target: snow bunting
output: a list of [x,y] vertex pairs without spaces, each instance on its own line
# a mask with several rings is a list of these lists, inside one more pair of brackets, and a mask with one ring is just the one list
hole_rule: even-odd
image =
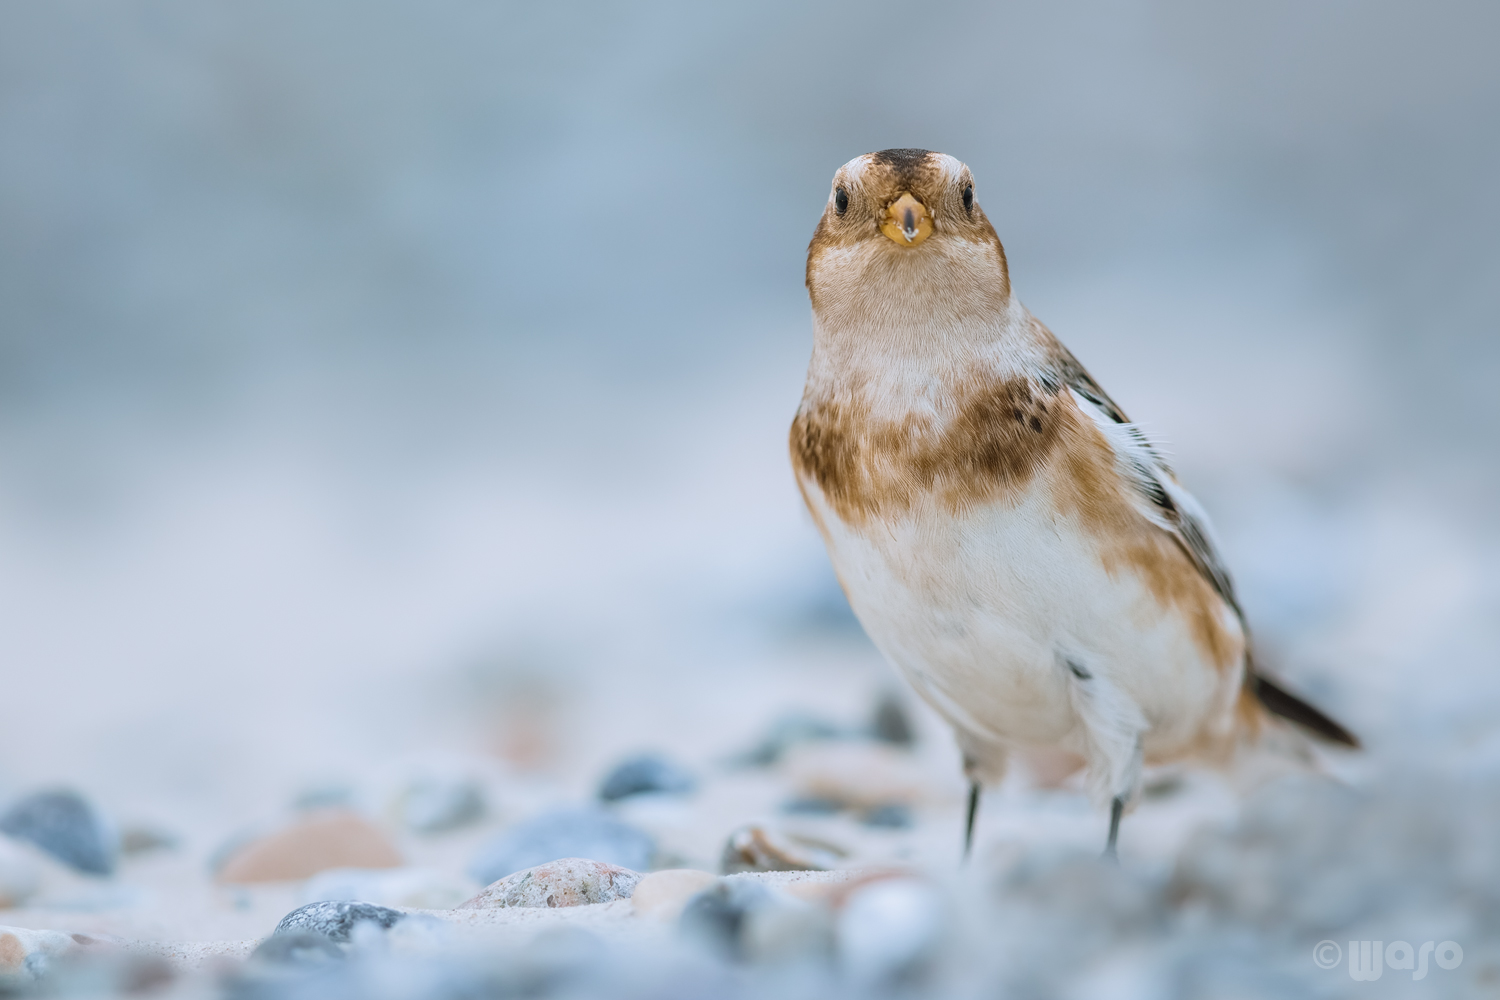
[[1255,669],[1247,628],[1205,514],[1159,453],[1062,344],[1012,294],[1004,248],[976,200],[970,170],[951,156],[923,150],[895,149],[859,156],[839,169],[807,256],[806,279],[814,316],[814,349],[790,444],[797,479],[853,610],[877,646],[955,730],[971,788],[964,849],[970,845],[980,788],[1001,778],[1010,752],[1064,749],[1085,760],[1090,791],[1110,812],[1106,856],[1114,856],[1121,814],[1139,787],[1143,765],[1195,759],[1223,765],[1260,738],[1274,714],[1338,744],[1358,746],[1350,732]]

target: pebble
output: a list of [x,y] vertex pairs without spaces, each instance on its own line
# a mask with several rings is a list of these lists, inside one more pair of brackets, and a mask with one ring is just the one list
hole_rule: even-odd
[[384,930],[405,918],[406,914],[393,909],[363,902],[343,901],[325,901],[308,904],[290,912],[278,924],[272,936],[300,933],[320,935],[330,941],[341,944],[348,943],[357,924],[369,922]]
[[106,876],[113,873],[119,848],[117,833],[95,808],[80,795],[70,790],[50,790],[31,794],[14,803],[0,818],[0,833],[32,843],[75,869],[86,873]]
[[717,879],[712,873],[692,869],[668,869],[646,875],[636,886],[631,897],[635,913],[640,916],[661,921],[672,921],[678,919],[683,909],[691,898],[714,883]]
[[251,962],[275,965],[299,965],[341,960],[346,956],[344,950],[323,934],[304,931],[273,934],[259,945],[250,956]]
[[18,907],[22,905],[36,893],[41,884],[41,865],[30,854],[26,846],[5,836],[0,836],[0,909]]
[[227,884],[301,880],[333,868],[394,868],[402,865],[401,856],[383,832],[359,815],[346,810],[327,810],[309,814],[283,830],[253,840],[237,848],[224,862],[217,874],[217,881]]
[[678,924],[681,935],[722,958],[734,960],[745,957],[741,932],[748,913],[759,906],[766,905],[769,889],[757,883],[740,880],[719,879],[712,885],[690,898],[682,910]]
[[842,739],[850,735],[843,727],[817,716],[799,712],[783,714],[773,722],[766,734],[758,744],[739,758],[740,763],[756,766],[769,766],[777,762],[790,748],[804,743]]
[[832,916],[827,909],[781,892],[772,891],[768,903],[749,912],[741,927],[741,950],[744,957],[751,962],[774,963],[791,962],[822,957],[832,953],[834,941]]
[[52,961],[75,949],[78,945],[73,936],[55,930],[37,930],[0,926],[0,985],[23,983],[41,978]]
[[428,777],[415,780],[405,788],[397,799],[396,812],[404,827],[420,833],[436,833],[456,829],[473,823],[483,818],[487,811],[483,793],[477,784],[469,780]]
[[681,934],[725,960],[753,962],[785,962],[828,954],[832,944],[831,919],[826,909],[752,881],[726,877],[688,899],[678,920]]
[[828,798],[800,796],[786,801],[781,807],[780,811],[787,814],[800,815],[831,816],[840,812],[844,809],[843,803]]
[[307,881],[301,893],[301,901],[308,903],[326,901],[355,900],[389,906],[398,906],[421,909],[451,909],[472,896],[475,890],[474,884],[466,878],[423,868],[369,869],[340,868],[322,872]]
[[885,829],[909,829],[913,824],[912,810],[906,804],[891,803],[869,809],[861,815],[860,820],[866,826]]
[[791,782],[801,797],[831,800],[855,808],[868,809],[891,804],[914,805],[928,796],[932,778],[910,754],[889,744],[866,741],[842,741],[802,746],[788,754],[784,765]]
[[507,907],[558,908],[610,902],[630,897],[643,877],[639,872],[601,862],[580,858],[566,858],[517,872],[493,883],[477,895],[460,905],[458,909],[489,909]]
[[471,862],[467,872],[475,881],[487,885],[520,871],[564,858],[587,858],[636,871],[650,869],[655,852],[655,840],[642,830],[624,823],[597,807],[560,809],[537,816],[505,831],[482,848]]
[[721,859],[721,869],[726,874],[755,871],[822,871],[833,867],[848,853],[835,845],[810,838],[773,830],[757,824],[748,824],[735,830],[727,840]]
[[837,919],[837,951],[840,965],[851,979],[865,983],[889,983],[899,980],[909,980],[930,958],[940,942],[942,929],[942,902],[936,889],[925,881],[912,878],[885,878],[861,885],[849,894]]
[[173,850],[179,846],[178,838],[170,832],[154,826],[137,825],[126,827],[120,832],[120,851],[122,855],[132,855],[161,850]]
[[625,760],[615,767],[602,782],[598,795],[601,800],[611,802],[639,794],[654,793],[682,795],[689,794],[696,789],[696,779],[693,774],[677,764],[659,755],[647,754]]
[[871,735],[878,740],[904,747],[912,745],[915,741],[915,733],[902,700],[895,692],[886,691],[878,699],[870,726]]

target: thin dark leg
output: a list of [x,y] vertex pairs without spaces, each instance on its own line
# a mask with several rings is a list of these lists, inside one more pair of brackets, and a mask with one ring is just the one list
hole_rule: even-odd
[[1123,796],[1116,796],[1112,801],[1111,807],[1110,824],[1106,848],[1103,855],[1104,859],[1118,863],[1117,848],[1117,842],[1119,827],[1125,801]]
[[972,847],[973,837],[981,790],[979,782],[971,781],[968,803],[963,856],[966,861],[969,857]]

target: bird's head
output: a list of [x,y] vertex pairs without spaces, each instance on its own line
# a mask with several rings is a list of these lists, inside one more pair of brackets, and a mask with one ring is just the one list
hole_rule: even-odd
[[1004,249],[975,197],[973,177],[967,165],[946,154],[916,149],[892,149],[858,156],[841,167],[833,178],[828,202],[809,248],[806,282],[820,324],[838,326],[901,325],[918,328],[947,327],[1004,315],[1010,292]]

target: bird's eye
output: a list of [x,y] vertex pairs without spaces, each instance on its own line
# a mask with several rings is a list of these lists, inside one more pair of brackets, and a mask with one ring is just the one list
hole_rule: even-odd
[[972,211],[973,203],[973,185],[966,185],[963,190],[962,195],[962,201],[966,212]]
[[841,216],[847,211],[849,203],[849,197],[846,189],[842,187],[837,187],[834,200],[836,213]]

